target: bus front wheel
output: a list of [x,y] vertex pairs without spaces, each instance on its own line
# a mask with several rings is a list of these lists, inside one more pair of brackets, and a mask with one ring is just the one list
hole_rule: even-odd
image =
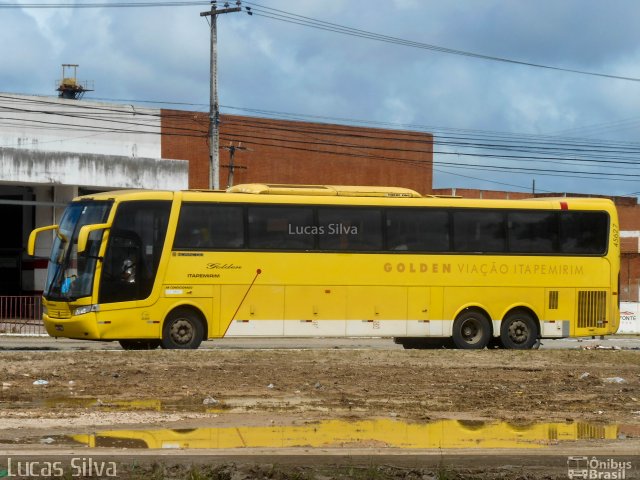
[[198,315],[192,311],[187,309],[179,309],[169,314],[164,323],[162,337],[161,346],[165,349],[197,349],[202,341],[204,334],[204,330],[202,322]]
[[510,349],[532,349],[539,341],[538,327],[536,322],[531,315],[525,312],[514,312],[507,316],[502,322],[500,339],[505,348]]
[[452,335],[453,341],[456,347],[462,349],[484,349],[487,345],[491,337],[491,325],[486,315],[478,311],[470,310],[459,315],[456,319],[453,325],[453,331]]

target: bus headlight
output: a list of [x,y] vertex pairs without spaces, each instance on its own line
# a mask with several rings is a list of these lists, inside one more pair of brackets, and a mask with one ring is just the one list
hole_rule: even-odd
[[76,308],[73,312],[73,316],[81,315],[92,312],[93,311],[98,311],[98,305],[85,305],[87,306],[83,306]]

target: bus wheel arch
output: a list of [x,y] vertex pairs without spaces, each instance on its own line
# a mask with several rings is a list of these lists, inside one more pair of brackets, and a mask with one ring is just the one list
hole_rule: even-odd
[[540,323],[538,318],[534,311],[526,307],[517,307],[510,310],[502,319],[500,331],[500,340],[506,349],[519,349],[523,350],[537,348],[540,338]]
[[468,349],[482,349],[486,347],[492,336],[492,323],[489,316],[485,310],[478,307],[466,307],[457,315],[453,323],[452,332],[452,337],[454,344],[457,348]]
[[162,328],[162,333],[161,346],[165,349],[197,349],[206,336],[208,331],[208,327],[205,316],[198,308],[188,305],[182,305],[174,308],[165,317]]

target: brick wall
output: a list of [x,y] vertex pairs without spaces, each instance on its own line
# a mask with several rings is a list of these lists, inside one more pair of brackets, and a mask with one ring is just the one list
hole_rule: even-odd
[[[234,184],[247,183],[272,183],[399,186],[414,189],[421,193],[429,193],[432,185],[432,135],[425,133],[344,126],[230,115],[222,115],[220,129],[220,187],[226,187],[229,169],[229,145],[241,146],[248,150],[236,150],[235,161]],[[208,142],[208,113],[162,110],[162,158],[190,160],[189,188],[208,188],[209,163]]]
[[636,253],[621,253],[621,260],[620,285],[620,300],[626,302],[636,302],[640,301],[639,288],[640,290],[640,256]]
[[457,188],[441,188],[437,189],[432,189],[432,194],[436,195],[451,196],[458,196],[466,198],[497,199],[522,199],[531,198],[531,194],[527,193],[485,190]]

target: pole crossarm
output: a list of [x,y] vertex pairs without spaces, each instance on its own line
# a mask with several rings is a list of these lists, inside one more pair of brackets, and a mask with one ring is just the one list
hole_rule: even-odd
[[231,8],[225,8],[217,10],[209,11],[200,13],[200,16],[204,17],[205,16],[215,15],[234,12],[242,11],[241,7],[233,7]]

